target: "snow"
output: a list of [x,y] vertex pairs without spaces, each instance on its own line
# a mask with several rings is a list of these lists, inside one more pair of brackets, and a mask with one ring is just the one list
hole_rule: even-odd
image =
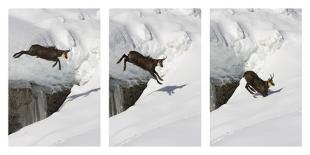
[[[214,146],[239,146],[249,145],[252,146],[300,146],[302,141],[301,132],[301,28],[301,10],[281,10],[255,9],[253,13],[245,9],[233,10],[218,9],[211,11],[211,25],[217,25],[216,35],[221,34],[222,39],[211,39],[211,77],[222,79],[223,75],[228,74],[238,75],[242,70],[253,70],[258,73],[259,77],[266,80],[270,74],[274,73],[274,79],[275,87],[271,87],[270,95],[264,98],[258,94],[253,96],[244,88],[246,83],[244,79],[241,80],[239,86],[226,104],[211,113],[211,145]],[[226,52],[233,52],[228,55],[224,55],[232,58],[223,58],[229,61],[225,64],[215,64],[219,58]],[[240,65],[238,70],[231,69],[233,64]],[[231,50],[227,51],[220,51],[225,48]],[[223,39],[227,41],[228,45],[223,43]],[[236,56],[239,61],[234,61]],[[246,35],[242,37],[241,32]]]
[[[72,87],[71,92],[60,109],[49,117],[45,119],[25,127],[14,133],[9,136],[9,146],[49,146],[53,145],[70,146],[100,146],[100,66],[99,62],[100,54],[100,24],[99,9],[10,9],[9,14],[10,31],[9,32],[10,39],[9,52],[9,80],[15,80],[34,81],[37,83],[54,88],[76,84]],[[62,71],[57,68],[52,68],[53,63],[37,58],[24,55],[17,59],[12,58],[12,54],[21,50],[27,49],[34,43],[44,45],[55,46],[60,49],[67,49],[72,48],[72,52],[70,52],[68,61],[61,59]]]
[[199,10],[187,9],[154,9],[137,10],[133,9],[127,10],[114,9],[110,11],[110,76],[116,77],[130,82],[138,78],[142,78],[149,76],[148,73],[131,64],[127,66],[128,71],[123,72],[120,64],[116,65],[115,63],[123,54],[135,49],[145,55],[149,55],[156,58],[161,58],[167,56],[163,68],[156,68],[159,74],[163,77],[164,81],[160,86],[153,78],[148,82],[146,88],[134,106],[121,113],[110,118],[110,146],[127,145],[162,146],[196,146],[200,145],[200,98],[201,94],[200,61],[201,56],[200,49],[200,14]]
[[[196,116],[191,118],[182,120],[154,129],[150,131],[149,130],[147,134],[144,134],[134,140],[124,144],[124,146],[155,146],[159,144],[163,146],[171,146],[175,145],[182,146],[197,146],[201,145],[199,140],[201,137],[200,131],[196,130],[200,128],[200,124],[196,122],[200,122],[201,120],[200,116]],[[185,135],[180,135],[180,133],[189,133]],[[188,138],[187,141],[183,139]],[[174,132],[177,131],[179,132]]]

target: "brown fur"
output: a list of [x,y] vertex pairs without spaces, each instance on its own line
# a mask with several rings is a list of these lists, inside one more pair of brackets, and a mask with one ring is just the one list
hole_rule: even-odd
[[167,59],[166,58],[162,59],[152,59],[154,58],[144,56],[138,52],[134,51],[130,51],[128,55],[128,56],[125,54],[121,57],[117,63],[117,64],[120,63],[124,58],[124,67],[123,71],[127,70],[126,69],[126,62],[129,62],[136,65],[145,70],[150,72],[150,73],[155,79],[159,84],[163,84],[162,83],[158,81],[158,79],[162,81],[164,80],[158,75],[158,74],[155,69],[156,66],[159,65],[162,67],[163,67],[163,60]]
[[71,51],[69,50],[60,50],[53,46],[54,47],[46,47],[39,45],[35,44],[30,47],[28,51],[21,51],[13,55],[14,58],[19,58],[21,55],[26,54],[30,55],[31,56],[36,56],[43,59],[51,61],[55,61],[56,63],[52,66],[55,67],[59,62],[59,70],[61,70],[61,66],[60,62],[59,57],[64,56],[67,60],[67,53]]
[[255,91],[259,92],[264,97],[268,96],[268,90],[271,85],[274,86],[273,80],[273,76],[269,76],[271,77],[266,81],[265,81],[258,77],[258,76],[255,72],[251,71],[246,71],[243,76],[247,82],[246,86],[244,87],[252,94],[254,94]]

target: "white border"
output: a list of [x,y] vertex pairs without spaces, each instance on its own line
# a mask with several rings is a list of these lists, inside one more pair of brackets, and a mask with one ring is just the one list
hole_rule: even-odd
[[[214,0],[210,1],[204,0],[151,0],[113,0],[109,1],[99,0],[51,0],[47,1],[39,0],[12,0],[5,2],[1,2],[0,16],[1,22],[0,35],[0,41],[2,49],[1,53],[5,53],[0,62],[1,71],[0,82],[1,86],[0,91],[1,102],[0,115],[0,140],[1,154],[22,154],[26,153],[37,154],[73,154],[77,155],[82,154],[92,154],[96,153],[105,154],[121,155],[140,154],[176,154],[180,155],[197,154],[245,154],[249,155],[264,154],[279,154],[283,155],[290,154],[309,154],[309,112],[309,99],[306,98],[309,92],[306,88],[310,83],[306,81],[309,79],[309,45],[307,37],[309,36],[309,13],[310,6],[305,1],[293,0],[295,1],[263,0],[250,1],[248,0]],[[209,8],[247,8],[249,7],[260,8],[302,8],[303,10],[303,58],[302,62],[303,66],[303,96],[303,147],[209,147],[209,141],[210,134],[209,125],[210,118],[209,111],[209,62],[210,58],[209,45]],[[8,96],[7,98],[8,64],[8,8],[100,8],[101,12],[101,49],[102,53],[101,56],[101,93],[101,147],[7,147],[7,117],[8,113],[7,106]],[[109,83],[108,80],[109,71],[108,67],[109,47],[108,40],[109,28],[108,19],[109,8],[202,8],[202,45],[201,72],[202,80],[202,128],[202,147],[109,147],[108,143],[109,139],[108,102],[109,93],[108,88]]]

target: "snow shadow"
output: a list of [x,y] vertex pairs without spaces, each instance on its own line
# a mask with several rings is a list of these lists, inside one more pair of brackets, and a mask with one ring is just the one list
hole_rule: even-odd
[[[282,91],[283,88],[280,88],[280,89],[273,91],[274,90],[269,90],[268,95],[268,96],[274,94],[274,93],[278,93]],[[255,98],[258,96],[263,96],[261,94],[257,92],[257,93],[252,96]]]
[[148,93],[148,96],[155,92],[161,92],[159,91],[166,92],[170,95],[174,94],[176,92],[173,92],[177,89],[181,89],[189,84],[185,84],[181,85],[177,86],[178,85],[170,86],[166,86],[150,93],[149,95]]
[[97,89],[93,89],[86,92],[74,95],[71,96],[67,98],[68,100],[66,101],[71,101],[79,97],[84,96],[85,97],[89,95],[90,93],[95,92],[101,89],[99,88],[95,88]]

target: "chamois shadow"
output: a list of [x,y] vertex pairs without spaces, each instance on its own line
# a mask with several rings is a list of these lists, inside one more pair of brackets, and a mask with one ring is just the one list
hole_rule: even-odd
[[280,89],[273,91],[274,90],[269,90],[268,95],[271,95],[272,94],[281,92],[283,88],[280,88]]
[[169,96],[174,94],[176,92],[173,92],[177,89],[181,89],[189,84],[184,84],[182,85],[176,86],[178,85],[170,86],[166,86],[155,91],[154,91],[147,95],[148,96],[155,92],[161,92],[159,91],[166,92],[170,95]]
[[84,96],[85,97],[89,95],[90,93],[95,92],[101,89],[99,88],[95,88],[97,89],[93,89],[86,92],[74,95],[71,96],[67,98],[68,100],[66,101],[71,101],[79,97]]
[[[282,91],[283,88],[280,88],[280,89],[273,91],[274,90],[269,90],[268,92],[268,96],[274,94],[274,93],[278,93]],[[259,93],[257,92],[252,96],[255,98],[258,96],[263,96]]]

